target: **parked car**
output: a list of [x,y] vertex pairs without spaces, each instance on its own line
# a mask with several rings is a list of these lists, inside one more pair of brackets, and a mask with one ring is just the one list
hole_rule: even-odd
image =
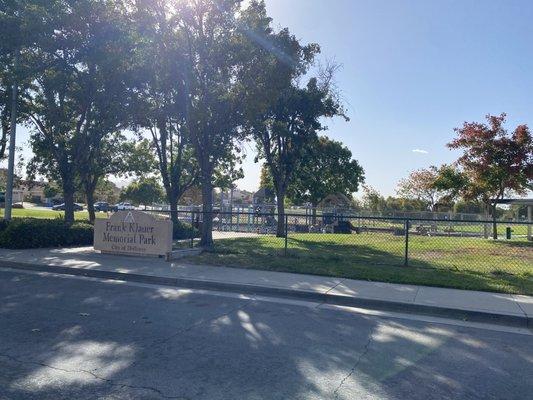
[[[65,209],[65,203],[61,203],[63,204],[59,204],[52,207],[52,210],[60,211],[64,211]],[[76,203],[74,203],[74,211],[81,211],[83,210],[83,206]]]
[[112,210],[112,207],[107,202],[99,201],[94,204],[94,207],[95,211],[103,212],[107,212]]
[[122,202],[117,204],[113,207],[114,209],[114,211],[129,210],[133,210],[134,208],[134,206],[130,203],[126,202]]

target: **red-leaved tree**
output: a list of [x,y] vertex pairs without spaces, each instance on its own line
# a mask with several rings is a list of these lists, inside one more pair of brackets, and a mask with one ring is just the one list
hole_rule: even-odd
[[[468,178],[468,182],[462,190],[463,196],[467,199],[479,199],[486,205],[488,211],[492,199],[500,199],[512,193],[522,195],[533,188],[533,138],[527,125],[519,125],[510,133],[505,129],[506,113],[497,116],[487,115],[487,123],[465,122],[462,127],[454,129],[458,136],[447,146],[453,149],[462,149],[463,153],[457,162]],[[495,230],[494,235],[498,237]]]

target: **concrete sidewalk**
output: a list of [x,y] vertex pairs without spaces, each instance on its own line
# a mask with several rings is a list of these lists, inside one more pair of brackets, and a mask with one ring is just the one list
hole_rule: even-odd
[[97,252],[90,247],[79,248],[14,250],[0,249],[0,267],[5,267],[148,283],[212,290],[220,290],[248,294],[302,299],[334,304],[399,312],[408,312],[517,326],[533,326],[533,297],[529,296],[406,285],[299,274],[187,264],[181,261],[168,263],[162,259],[104,255]]

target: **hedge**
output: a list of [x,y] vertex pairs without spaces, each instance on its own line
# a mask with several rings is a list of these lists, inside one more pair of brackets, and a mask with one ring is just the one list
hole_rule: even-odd
[[190,239],[192,237],[196,238],[199,237],[199,231],[190,224],[179,221],[173,224],[173,239],[176,240]]
[[93,244],[93,226],[87,222],[76,222],[71,225],[65,224],[64,220],[60,219],[45,219],[17,218],[8,222],[0,223],[0,247],[14,249],[21,249],[65,246],[88,245]]
[[[64,220],[58,219],[16,218],[10,221],[0,220],[0,247],[14,249],[23,249],[67,246],[88,245],[93,245],[93,226],[87,222],[76,222],[71,225],[65,224]],[[186,223],[180,222],[173,225],[173,240],[180,240],[199,237],[199,230]]]

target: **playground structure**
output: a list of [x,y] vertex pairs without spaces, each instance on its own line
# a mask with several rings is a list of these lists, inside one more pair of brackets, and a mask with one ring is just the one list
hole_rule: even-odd
[[[498,204],[527,205],[527,221],[492,220],[477,214],[453,214],[433,213],[428,217],[418,217],[418,213],[404,213],[400,216],[386,216],[335,208],[315,210],[309,207],[295,207],[287,208],[285,218],[288,232],[301,233],[340,233],[344,234],[383,233],[390,233],[396,236],[404,235],[407,229],[410,234],[423,236],[478,237],[487,239],[491,237],[491,229],[498,234],[496,238],[514,239],[518,238],[532,240],[532,219],[533,199],[498,199]],[[226,204],[212,208],[213,227],[215,231],[267,234],[275,234],[277,225],[277,215],[275,203],[232,206]],[[200,206],[179,206],[178,219],[191,224],[198,228],[204,216]],[[168,206],[152,206],[149,211],[168,213]]]

